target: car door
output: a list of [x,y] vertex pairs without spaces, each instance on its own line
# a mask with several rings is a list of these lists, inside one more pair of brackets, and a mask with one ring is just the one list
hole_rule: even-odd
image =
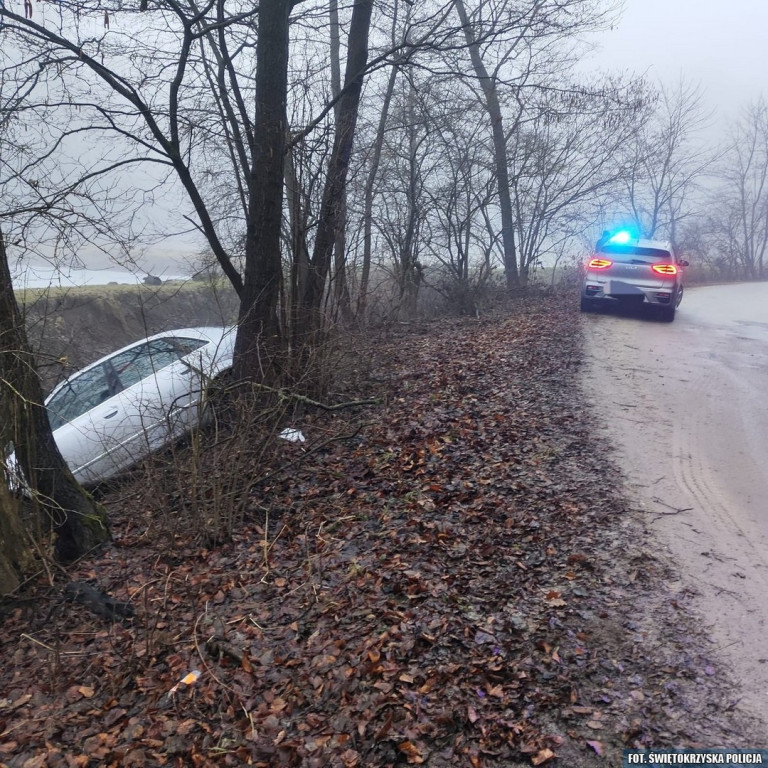
[[112,455],[115,444],[115,436],[120,430],[120,409],[116,399],[121,386],[110,374],[103,363],[86,370],[68,380],[53,392],[46,402],[54,438],[62,455],[78,481],[83,482],[94,482],[109,476],[122,468],[119,455]]
[[124,415],[121,426],[122,448],[137,460],[166,444],[170,440],[183,434],[189,427],[189,406],[199,388],[197,369],[186,362],[194,351],[208,342],[203,339],[184,339],[173,336],[151,340],[114,356],[109,363],[122,388],[117,397],[117,404]]
[[140,343],[118,353],[67,381],[51,395],[47,403],[52,428],[59,449],[78,480],[91,483],[106,479],[131,466],[171,440],[188,430],[192,412],[201,388],[200,366],[194,364],[195,351],[207,344],[207,339],[165,337]]

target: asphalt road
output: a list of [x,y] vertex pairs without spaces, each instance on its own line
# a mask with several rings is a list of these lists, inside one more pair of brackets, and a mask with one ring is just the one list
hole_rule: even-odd
[[587,359],[582,382],[586,396],[596,408],[599,423],[615,447],[617,462],[627,478],[630,497],[647,514],[649,533],[658,543],[661,553],[674,559],[681,578],[670,584],[671,590],[695,592],[695,603],[710,631],[716,656],[730,666],[743,696],[740,705],[768,724],[768,282],[688,288],[674,324],[639,314],[584,314]]

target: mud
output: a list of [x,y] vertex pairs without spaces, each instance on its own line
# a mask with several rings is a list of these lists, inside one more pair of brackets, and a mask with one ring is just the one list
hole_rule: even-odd
[[582,385],[593,405],[598,425],[614,447],[616,464],[623,470],[630,498],[646,513],[649,544],[671,564],[670,586],[681,592],[695,592],[694,606],[711,639],[713,657],[728,668],[738,687],[741,710],[768,725],[768,501],[768,411],[765,407],[768,377],[768,284],[690,289],[674,325],[640,315],[604,314],[584,316],[586,355]]

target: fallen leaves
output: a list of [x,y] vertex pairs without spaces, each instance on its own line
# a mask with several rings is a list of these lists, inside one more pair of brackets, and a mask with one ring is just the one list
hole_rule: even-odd
[[[169,543],[145,537],[136,522],[146,511],[124,502],[122,521],[113,509],[116,546],[79,578],[99,581],[122,600],[130,598],[139,618],[132,626],[93,630],[94,619],[70,609],[34,635],[62,657],[34,643],[19,640],[22,617],[7,621],[0,654],[14,658],[13,673],[0,682],[0,744],[16,765],[39,759],[53,739],[64,759],[50,765],[79,765],[84,742],[104,766],[230,765],[374,768],[399,764],[505,766],[517,761],[543,766],[570,752],[595,761],[661,731],[648,704],[665,694],[660,685],[644,697],[642,675],[626,671],[643,660],[615,616],[618,601],[604,574],[616,555],[605,551],[614,519],[620,516],[611,492],[595,488],[590,426],[572,389],[576,326],[570,308],[554,301],[482,323],[455,320],[398,340],[379,353],[378,371],[387,378],[387,403],[353,441],[332,441],[315,454],[308,443],[305,462],[255,491],[248,515],[230,543],[200,552],[192,530]],[[302,433],[355,434],[344,413],[319,417]],[[625,723],[625,711],[635,712],[638,724]]]

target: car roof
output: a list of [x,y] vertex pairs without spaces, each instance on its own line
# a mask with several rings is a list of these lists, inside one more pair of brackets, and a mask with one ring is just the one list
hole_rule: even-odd
[[46,402],[69,380],[78,375],[98,366],[114,356],[135,347],[153,340],[179,336],[190,338],[203,339],[213,342],[218,342],[231,328],[215,326],[203,326],[201,327],[191,327],[179,329],[173,329],[161,332],[148,337],[142,338],[115,350],[105,355],[88,365],[73,372],[55,386],[46,398]]

